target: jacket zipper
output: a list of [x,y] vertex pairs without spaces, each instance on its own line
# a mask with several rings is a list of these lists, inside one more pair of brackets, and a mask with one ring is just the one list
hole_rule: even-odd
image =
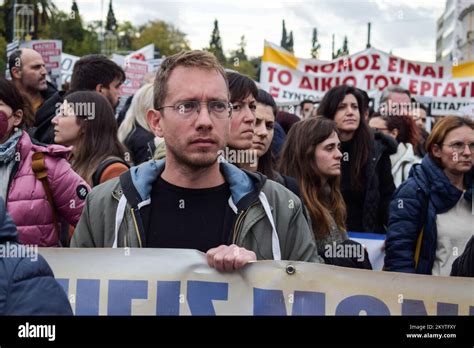
[[135,209],[133,208],[131,208],[131,212],[132,218],[134,223],[135,231],[137,235],[139,243],[139,247],[142,248],[142,243],[141,238],[139,232],[138,226],[135,215]]
[[240,228],[243,223],[243,221],[245,217],[251,208],[257,204],[257,202],[255,202],[246,209],[246,210],[241,212],[238,217],[236,221],[234,226],[233,237],[232,243],[235,244],[239,235],[240,235]]

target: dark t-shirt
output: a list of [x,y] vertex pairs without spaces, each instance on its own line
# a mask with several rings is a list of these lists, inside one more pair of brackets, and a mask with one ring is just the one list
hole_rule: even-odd
[[168,183],[160,177],[153,185],[151,196],[151,208],[149,224],[147,231],[147,247],[156,248],[178,248],[195,249],[206,252],[210,249],[227,243],[230,231],[224,227],[228,204],[231,193],[227,183],[215,187],[203,189],[191,189],[179,187]]

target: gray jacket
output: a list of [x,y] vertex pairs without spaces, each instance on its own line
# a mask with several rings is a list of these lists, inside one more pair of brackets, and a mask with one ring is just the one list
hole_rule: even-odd
[[[280,184],[267,179],[261,174],[244,171],[228,163],[220,163],[220,169],[228,184],[231,192],[227,209],[233,209],[235,214],[225,214],[232,219],[224,223],[231,229],[229,242],[255,252],[258,259],[293,260],[319,262],[314,237],[307,218],[304,213],[304,208],[299,198]],[[131,169],[120,176],[94,188],[87,197],[84,210],[71,242],[71,247],[146,247],[146,229],[148,225],[146,220],[152,203],[150,196],[153,184],[164,169],[165,160],[151,160]]]

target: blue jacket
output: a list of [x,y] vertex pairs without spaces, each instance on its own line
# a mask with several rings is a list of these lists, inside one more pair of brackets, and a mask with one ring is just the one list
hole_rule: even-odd
[[53,272],[43,257],[38,254],[31,257],[14,257],[12,251],[20,251],[22,247],[18,244],[16,227],[6,211],[4,203],[0,198],[0,315],[73,315],[67,296],[64,291],[54,278]]
[[[452,185],[441,168],[433,161],[429,155],[425,155],[421,164],[414,165],[411,170],[409,178],[403,183],[399,187],[395,192],[389,208],[389,222],[386,243],[385,270],[391,271],[424,274],[431,274],[437,247],[437,236],[436,215],[447,212],[456,205],[463,193],[459,189]],[[472,183],[474,168],[465,175],[466,190],[464,197],[472,206]],[[422,228],[424,228],[419,261],[416,270],[414,257],[418,235]]]

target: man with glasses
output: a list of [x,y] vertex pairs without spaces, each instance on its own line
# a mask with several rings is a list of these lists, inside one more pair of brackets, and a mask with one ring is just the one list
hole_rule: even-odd
[[77,247],[125,247],[180,248],[196,249],[206,253],[208,264],[220,271],[229,271],[242,268],[246,263],[259,259],[276,259],[310,261],[318,261],[313,234],[304,215],[301,202],[294,194],[260,174],[245,172],[229,163],[218,161],[218,153],[228,144],[232,110],[227,79],[224,70],[212,54],[200,51],[188,51],[165,58],[157,74],[154,87],[154,108],[147,113],[149,124],[155,135],[163,137],[167,148],[166,158],[160,161],[150,161],[132,168],[118,179],[113,179],[95,189],[88,195],[86,206],[70,245]]

